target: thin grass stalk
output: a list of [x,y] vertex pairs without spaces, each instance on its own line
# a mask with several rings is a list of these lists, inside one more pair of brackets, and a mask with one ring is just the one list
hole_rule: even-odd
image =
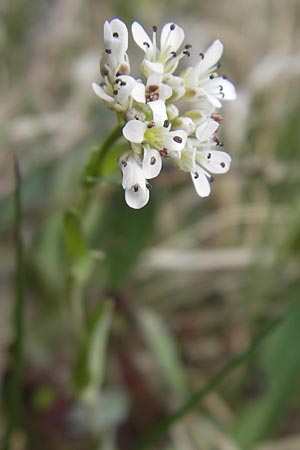
[[15,296],[12,320],[13,321],[14,337],[11,352],[11,376],[9,381],[8,392],[7,422],[2,450],[10,450],[12,447],[13,434],[20,424],[21,397],[22,381],[23,339],[24,341],[24,264],[23,251],[22,228],[22,211],[21,188],[22,188],[21,177],[18,161],[14,156],[14,171],[15,181],[14,204],[15,249]]

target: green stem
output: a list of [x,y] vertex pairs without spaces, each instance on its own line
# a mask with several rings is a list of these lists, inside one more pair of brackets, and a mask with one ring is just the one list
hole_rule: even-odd
[[[105,159],[109,151],[115,142],[122,136],[122,132],[123,124],[119,124],[119,125],[115,127],[99,147],[96,154],[95,158],[93,161],[93,173],[96,178],[101,172],[102,166]],[[92,191],[94,187],[93,183],[86,184],[84,179],[83,181],[84,187],[84,191],[82,199],[80,203],[79,209],[82,214],[85,213],[90,203]]]
[[[82,219],[86,213],[90,205],[95,182],[90,180],[86,181],[86,170],[91,174],[95,180],[101,173],[101,170],[106,157],[114,143],[122,136],[122,132],[123,124],[120,124],[113,129],[96,151],[93,156],[92,162],[92,166],[88,167],[84,172],[82,181],[83,189],[82,197],[78,209]],[[69,281],[69,290],[70,308],[73,322],[74,332],[79,341],[84,336],[86,321],[86,314],[84,302],[84,285],[72,276]]]
[[77,281],[76,279],[72,278],[70,284],[70,300],[71,304],[70,305],[71,311],[72,323],[74,331],[74,337],[80,342],[83,335],[84,337],[86,322],[86,312],[84,306],[84,302],[83,289],[82,284]]
[[15,333],[14,341],[12,347],[12,352],[11,375],[8,391],[8,401],[7,424],[2,450],[8,450],[12,448],[12,438],[14,430],[19,426],[20,416],[21,393],[22,371],[23,344],[24,326],[24,300],[23,257],[22,224],[21,182],[20,172],[18,162],[15,156],[14,161],[15,184],[14,203],[14,208],[15,216],[14,220],[15,226],[15,259],[16,263],[15,280],[15,301],[13,315],[13,326]]
[[153,449],[155,444],[164,437],[167,431],[180,420],[193,410],[211,391],[221,384],[224,379],[250,357],[255,353],[257,349],[270,334],[280,321],[276,320],[259,335],[246,350],[235,357],[224,367],[202,388],[198,391],[194,393],[190,399],[176,412],[168,417],[164,422],[155,427],[151,433],[143,441],[141,445],[136,447],[137,450],[146,450]]

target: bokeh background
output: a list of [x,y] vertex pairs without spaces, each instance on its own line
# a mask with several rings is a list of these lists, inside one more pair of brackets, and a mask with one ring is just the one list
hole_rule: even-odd
[[[1,403],[0,432],[4,437],[11,422],[14,426],[7,449],[25,450],[133,450],[169,416],[240,352],[245,350],[266,325],[279,318],[279,323],[258,350],[165,433],[164,438],[147,448],[163,450],[300,450],[300,263],[300,2],[296,0],[234,0],[213,1],[179,0],[165,1],[151,0],[102,2],[98,0],[0,0],[1,101],[0,106],[0,230],[1,234],[0,261],[0,351]],[[215,181],[212,195],[205,200],[196,196],[189,175],[168,169],[154,182],[150,203],[143,210],[133,211],[125,205],[114,155],[125,143],[120,141],[104,161],[103,176],[95,190],[83,224],[74,211],[81,198],[81,174],[93,150],[116,125],[116,118],[92,92],[90,82],[98,80],[98,67],[102,46],[102,22],[117,15],[129,25],[136,18],[148,29],[171,20],[181,25],[197,53],[204,50],[217,36],[226,44],[221,71],[237,84],[238,100],[224,105],[222,133],[227,151],[234,157],[231,172]],[[16,370],[13,344],[19,332],[12,319],[17,288],[14,229],[14,199],[13,155],[17,156],[22,177],[21,191],[23,212],[22,233],[24,241],[24,299],[22,344],[23,350],[19,401],[13,402],[9,394]],[[129,54],[135,75],[141,54],[130,39]]]

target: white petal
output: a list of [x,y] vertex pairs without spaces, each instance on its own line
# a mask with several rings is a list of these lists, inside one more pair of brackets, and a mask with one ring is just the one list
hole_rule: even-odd
[[110,96],[96,83],[92,83],[92,88],[96,95],[102,99],[103,100],[109,103],[113,103],[114,101],[114,99]]
[[143,83],[136,83],[136,84],[131,93],[132,98],[136,101],[140,103],[145,103],[145,87]]
[[160,73],[154,73],[154,72],[150,74],[147,80],[147,87],[152,85],[156,85],[160,86],[162,82],[163,75]]
[[142,188],[146,188],[146,182],[141,165],[132,154],[128,158],[128,153],[126,153],[120,157],[119,164],[121,170],[123,175],[122,182],[122,187],[125,189],[129,189],[133,186],[137,184]]
[[215,174],[219,174],[226,173],[230,169],[231,159],[230,155],[225,152],[217,150],[207,150],[203,151],[199,151],[196,156],[197,163],[198,163],[210,172]]
[[134,166],[129,162],[124,159],[120,158],[120,163],[119,163],[122,173],[123,177],[122,178],[122,185],[123,189],[131,188],[134,183],[135,183]]
[[161,84],[159,90],[159,96],[161,100],[165,100],[171,97],[173,92],[172,88],[166,84]]
[[230,81],[226,79],[222,79],[220,83],[220,86],[222,86],[222,92],[224,101],[225,100],[235,100],[237,96],[235,86]]
[[200,61],[198,65],[198,69],[200,73],[209,72],[212,68],[213,70],[221,57],[223,52],[223,43],[218,39],[217,38],[212,44],[206,51],[204,55],[204,58]]
[[113,41],[114,42],[120,42],[120,44],[124,50],[125,51],[127,50],[128,44],[128,31],[126,25],[119,19],[117,18],[110,21],[110,27],[112,35]]
[[152,52],[153,50],[153,45],[151,40],[148,35],[144,29],[139,23],[135,21],[132,25],[131,29],[134,41],[135,41],[138,46],[146,52]]
[[142,67],[144,71],[147,75],[148,76],[152,73],[163,74],[164,70],[164,67],[162,63],[158,62],[153,62],[146,60],[144,60],[142,64]]
[[133,119],[126,123],[126,125],[124,126],[122,131],[125,138],[129,141],[135,143],[140,143],[142,142],[144,138],[144,134],[147,128],[147,126],[144,122],[137,120]]
[[183,130],[175,130],[177,131],[172,131],[165,134],[163,142],[163,146],[169,150],[170,152],[175,151],[175,152],[179,152],[184,149],[185,146],[187,141],[187,133]]
[[149,102],[148,105],[152,111],[154,121],[156,126],[163,126],[164,122],[167,118],[165,102],[162,100],[157,100],[155,101]]
[[211,187],[209,181],[207,177],[202,170],[198,166],[197,170],[198,169],[196,173],[191,173],[191,177],[195,188],[197,193],[200,197],[206,197],[210,194],[211,190]]
[[144,151],[143,166],[143,171],[145,178],[150,179],[151,179],[158,176],[161,170],[162,166],[162,159],[160,154],[157,150],[153,149],[146,149],[145,147]]
[[143,207],[148,203],[149,199],[149,190],[146,188],[141,188],[140,186],[136,186],[125,190],[125,198],[126,202],[131,208],[135,209],[139,209]]
[[166,83],[174,89],[175,88],[177,88],[181,86],[184,86],[184,82],[183,78],[179,76],[175,76],[171,74],[169,74],[165,77],[164,78],[164,82]]
[[218,108],[222,107],[222,103],[219,101],[215,95],[209,93],[209,91],[208,91],[203,88],[200,88],[197,90],[197,94],[201,96],[201,95],[205,96],[211,105],[217,108]]
[[136,81],[133,77],[126,75],[118,77],[123,83],[118,84],[118,93],[116,97],[121,104],[128,103],[130,95],[134,100],[140,102],[145,103],[145,86],[141,83]]
[[211,119],[211,120],[206,121],[199,126],[196,131],[196,135],[197,139],[201,142],[203,142],[211,138],[212,138],[213,133],[217,130],[219,125],[216,121]]
[[116,97],[121,104],[122,104],[129,99],[128,98],[131,94],[137,83],[135,79],[133,77],[126,75],[124,75],[119,77],[123,84],[120,83],[118,86],[118,93]]
[[178,50],[182,43],[184,39],[184,32],[182,28],[175,24],[171,23],[167,23],[163,28],[162,30],[161,37],[161,52],[162,52],[168,49],[169,52],[173,51],[175,52]]
[[112,33],[111,29],[110,24],[108,21],[105,21],[103,29],[104,31],[104,42],[105,46],[110,45],[112,40]]

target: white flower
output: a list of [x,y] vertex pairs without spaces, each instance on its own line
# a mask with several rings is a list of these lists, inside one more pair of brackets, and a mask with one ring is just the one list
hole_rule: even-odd
[[102,76],[108,76],[111,81],[112,81],[116,74],[127,74],[130,72],[130,68],[127,54],[126,53],[128,45],[128,31],[126,25],[121,20],[116,18],[108,22],[107,20],[104,25],[104,43],[105,49],[100,60],[100,71]]
[[129,141],[136,144],[141,144],[145,148],[150,148],[158,150],[159,153],[164,156],[169,156],[172,158],[179,159],[181,152],[184,148],[187,140],[187,133],[183,130],[170,131],[170,122],[166,119],[163,124],[152,122],[142,122],[138,120],[131,120],[123,127],[123,136]]
[[137,81],[132,77],[128,75],[123,75],[115,78],[114,85],[110,84],[109,80],[104,77],[104,80],[99,85],[96,83],[92,83],[92,87],[96,95],[102,99],[103,101],[107,103],[109,108],[114,110],[118,112],[126,111],[132,107],[133,100],[138,102],[145,103],[145,87],[142,83]]
[[205,53],[200,55],[201,58],[198,64],[194,67],[189,67],[181,73],[186,89],[184,97],[185,100],[196,101],[207,100],[214,107],[220,108],[222,105],[221,100],[234,100],[236,97],[236,92],[234,86],[226,77],[220,76],[215,72],[219,65],[219,61],[223,52],[223,43],[219,40],[215,40]]
[[165,101],[172,96],[172,88],[166,84],[162,83],[163,76],[161,74],[153,73],[148,77],[145,93],[146,101],[151,110],[153,115],[154,121],[159,121],[163,123],[167,118],[166,106]]
[[204,122],[196,129],[196,139],[189,139],[185,150],[182,152],[180,160],[176,162],[177,167],[185,171],[190,172],[194,186],[198,195],[202,197],[205,197],[209,195],[211,191],[211,187],[210,185],[213,180],[212,174],[220,174],[225,173],[230,169],[231,157],[226,152],[214,149],[219,141],[214,139],[214,134],[217,129],[219,124],[215,121],[211,119]]
[[132,154],[127,152],[120,157],[119,161],[119,165],[123,175],[122,182],[122,186],[125,191],[125,198],[126,202],[131,208],[135,209],[139,209],[143,207],[148,203],[149,199],[149,190],[148,186],[147,181],[144,175],[143,170],[140,164],[137,160]]
[[177,56],[177,50],[181,47],[184,39],[184,32],[181,27],[173,23],[169,23],[165,24],[162,30],[160,40],[160,49],[157,45],[157,27],[153,26],[153,34],[152,39],[150,38],[144,29],[137,21],[132,24],[132,34],[136,43],[145,53],[144,61],[141,66],[145,76],[149,76],[153,72],[162,74],[165,73],[173,73],[176,69],[181,58],[184,56],[186,49]]

